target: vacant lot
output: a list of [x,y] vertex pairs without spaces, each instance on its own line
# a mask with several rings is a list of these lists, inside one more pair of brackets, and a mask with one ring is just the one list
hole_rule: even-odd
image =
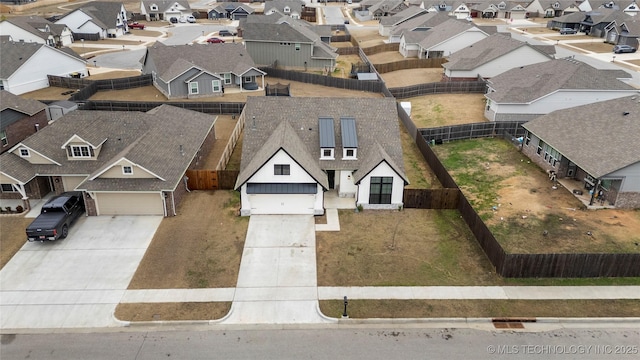
[[248,217],[237,217],[236,212],[239,207],[239,195],[232,191],[193,191],[186,195],[178,209],[178,216],[163,219],[129,286],[130,289],[212,288],[217,287],[234,287],[236,284],[240,261],[248,224]]
[[483,122],[487,121],[484,115],[484,111],[485,99],[483,94],[434,94],[399,100],[411,102],[412,107],[411,118],[418,128],[438,127],[449,125]]
[[640,210],[582,210],[583,205],[570,191],[560,187],[553,189],[553,183],[549,181],[547,174],[509,143],[501,139],[475,139],[464,141],[459,141],[437,146],[434,149],[476,210],[485,221],[507,252],[513,253],[582,252],[640,252],[640,247],[635,244],[640,242]]
[[384,38],[379,35],[377,27],[350,27],[349,31],[352,37],[356,39],[356,43],[362,48],[364,48],[382,44],[384,43]]

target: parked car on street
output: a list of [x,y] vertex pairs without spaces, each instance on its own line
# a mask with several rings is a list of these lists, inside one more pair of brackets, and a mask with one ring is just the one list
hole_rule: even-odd
[[212,37],[212,38],[207,39],[207,43],[224,43],[226,42],[222,39],[216,37]]
[[145,25],[137,22],[133,22],[128,24],[128,27],[134,29],[139,29],[143,30],[145,27]]
[[53,241],[67,237],[69,229],[72,224],[81,214],[85,213],[85,208],[83,196],[81,192],[66,192],[54,197],[42,206],[41,212],[26,229],[26,233],[28,241]]
[[224,29],[222,30],[220,30],[219,33],[220,36],[235,36],[235,33],[231,31]]
[[613,52],[617,54],[622,53],[635,53],[637,49],[634,47],[627,45],[615,45],[613,49]]
[[561,28],[560,30],[560,34],[562,35],[567,34],[577,34],[577,30],[572,28]]

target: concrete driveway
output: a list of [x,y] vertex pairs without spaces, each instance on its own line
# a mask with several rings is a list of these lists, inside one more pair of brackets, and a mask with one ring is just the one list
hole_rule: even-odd
[[113,314],[162,219],[160,216],[102,216],[98,217],[82,217],[71,229],[68,238],[54,242],[26,243],[5,267],[0,272],[0,329],[104,327],[119,326]]

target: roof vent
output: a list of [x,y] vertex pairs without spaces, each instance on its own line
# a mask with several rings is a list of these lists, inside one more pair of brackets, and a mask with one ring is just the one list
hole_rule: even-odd
[[256,120],[255,116],[252,116],[252,130],[256,130]]
[[626,116],[630,114],[630,112],[626,111],[625,110],[622,114],[624,115],[622,116]]

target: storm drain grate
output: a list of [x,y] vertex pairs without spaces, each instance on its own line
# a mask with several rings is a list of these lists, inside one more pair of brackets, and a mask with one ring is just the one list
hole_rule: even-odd
[[492,321],[496,329],[524,329],[524,323],[532,323],[536,322],[536,318],[493,318]]

